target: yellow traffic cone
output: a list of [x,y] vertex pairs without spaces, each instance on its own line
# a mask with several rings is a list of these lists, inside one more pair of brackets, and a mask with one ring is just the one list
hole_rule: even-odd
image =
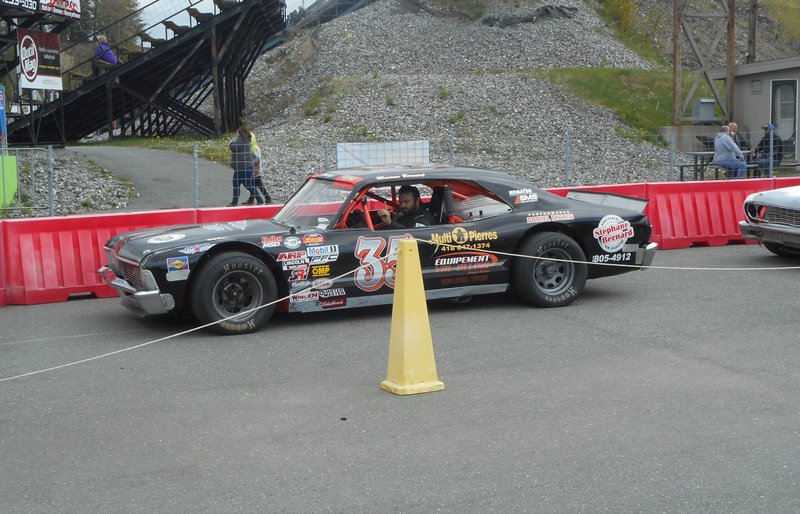
[[399,242],[395,287],[393,305],[387,377],[381,384],[381,388],[398,395],[408,395],[436,391],[444,389],[444,384],[438,380],[418,249],[416,241],[408,239]]

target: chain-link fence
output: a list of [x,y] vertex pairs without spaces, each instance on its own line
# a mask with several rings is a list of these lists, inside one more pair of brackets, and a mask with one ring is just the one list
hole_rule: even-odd
[[19,216],[55,215],[54,163],[52,146],[47,148],[16,148],[0,150],[0,213],[5,214],[13,213]]

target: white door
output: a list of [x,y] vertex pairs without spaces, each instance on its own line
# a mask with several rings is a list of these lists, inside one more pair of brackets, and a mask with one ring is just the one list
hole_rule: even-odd
[[796,139],[797,117],[798,99],[797,101],[798,89],[797,80],[794,79],[790,80],[776,80],[772,81],[772,114],[771,119],[776,126],[776,132],[780,138],[784,141],[784,159],[794,159],[796,154]]

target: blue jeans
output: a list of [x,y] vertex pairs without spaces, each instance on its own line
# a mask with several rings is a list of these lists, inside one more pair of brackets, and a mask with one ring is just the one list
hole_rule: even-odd
[[232,182],[233,188],[233,195],[231,204],[235,205],[238,204],[240,190],[240,186],[244,186],[250,194],[252,198],[255,198],[258,204],[263,204],[263,201],[254,186],[254,176],[252,167],[247,167],[243,169],[238,169],[234,171]]
[[[764,176],[769,176],[769,171],[770,161],[768,157],[764,159],[757,159],[757,167],[756,176],[761,176],[762,172],[764,173]],[[773,159],[772,163],[773,169],[779,165],[781,161],[779,160]]]
[[740,179],[745,177],[746,169],[746,163],[737,159],[732,159],[716,162],[714,164],[723,168],[726,170],[726,177]]

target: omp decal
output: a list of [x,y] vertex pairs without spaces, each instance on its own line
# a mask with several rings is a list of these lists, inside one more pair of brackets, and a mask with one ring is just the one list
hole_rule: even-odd
[[593,236],[598,242],[602,249],[610,253],[618,252],[625,244],[629,238],[634,236],[634,230],[629,222],[616,215],[607,215],[601,219],[598,225],[593,231]]
[[312,277],[325,277],[330,275],[330,265],[322,265],[312,266],[310,269]]
[[150,238],[147,241],[148,244],[159,244],[171,242],[183,239],[186,235],[179,233],[173,234],[164,234]]

